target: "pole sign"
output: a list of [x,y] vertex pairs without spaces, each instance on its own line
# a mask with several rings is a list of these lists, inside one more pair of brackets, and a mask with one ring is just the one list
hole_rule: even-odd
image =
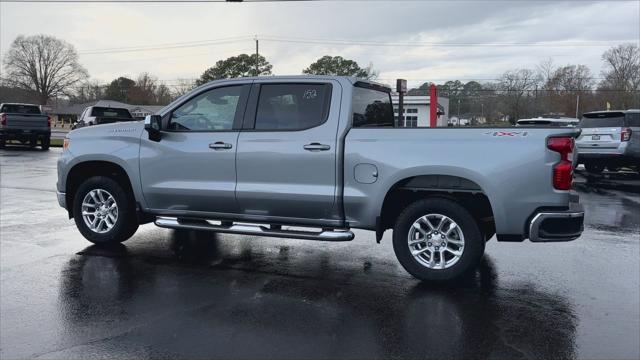
[[397,79],[396,89],[399,95],[398,114],[398,119],[396,122],[396,127],[405,127],[404,114],[404,95],[407,90],[407,81],[404,79]]
[[397,79],[397,87],[396,91],[399,93],[403,94],[407,92],[407,80],[403,79]]
[[431,84],[429,89],[430,95],[430,122],[429,127],[433,128],[437,127],[438,109],[437,111],[437,99],[438,97],[437,92],[437,88],[435,84]]

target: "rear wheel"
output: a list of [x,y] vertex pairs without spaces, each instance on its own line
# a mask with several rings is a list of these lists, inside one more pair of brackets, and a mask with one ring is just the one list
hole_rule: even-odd
[[468,211],[456,202],[441,198],[432,198],[418,201],[410,205],[401,213],[396,222],[393,233],[393,242],[395,254],[403,267],[416,278],[426,281],[444,281],[456,278],[478,265],[484,253],[485,239],[476,221]]
[[604,168],[603,164],[596,162],[587,162],[583,165],[585,165],[585,168],[588,172],[596,174],[601,174],[604,169]]
[[132,236],[138,228],[137,217],[135,211],[135,206],[126,192],[119,183],[108,177],[98,176],[88,179],[80,185],[75,194],[73,212],[76,225],[83,236],[88,240],[97,244],[110,244],[123,242]]
[[50,144],[50,139],[49,137],[45,137],[41,139],[41,146],[42,150],[49,150]]
[[6,139],[4,137],[0,137],[0,149],[4,149],[6,145]]
[[37,137],[31,137],[29,143],[29,145],[32,149],[33,148],[37,146]]

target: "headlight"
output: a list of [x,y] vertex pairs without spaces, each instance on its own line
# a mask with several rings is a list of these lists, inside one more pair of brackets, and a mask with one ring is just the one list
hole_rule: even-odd
[[63,142],[63,150],[69,149],[68,148],[70,145],[70,140],[69,138],[65,138]]

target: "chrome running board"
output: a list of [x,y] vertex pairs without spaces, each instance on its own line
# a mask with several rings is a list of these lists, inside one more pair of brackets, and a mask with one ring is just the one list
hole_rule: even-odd
[[259,236],[288,238],[308,240],[328,241],[332,241],[336,242],[353,240],[354,236],[353,232],[346,230],[324,230],[316,232],[309,231],[274,229],[264,225],[236,224],[232,224],[228,225],[222,222],[220,225],[212,224],[209,220],[199,219],[191,219],[164,217],[157,217],[155,223],[158,227],[178,229],[204,230],[222,233],[250,235]]

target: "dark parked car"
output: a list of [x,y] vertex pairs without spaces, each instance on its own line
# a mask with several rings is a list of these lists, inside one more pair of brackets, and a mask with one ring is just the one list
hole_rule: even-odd
[[4,148],[8,140],[17,140],[24,144],[28,142],[31,147],[37,146],[39,140],[43,150],[48,150],[50,145],[51,127],[51,120],[49,116],[41,112],[40,106],[31,104],[13,103],[4,103],[0,105],[0,148]]

